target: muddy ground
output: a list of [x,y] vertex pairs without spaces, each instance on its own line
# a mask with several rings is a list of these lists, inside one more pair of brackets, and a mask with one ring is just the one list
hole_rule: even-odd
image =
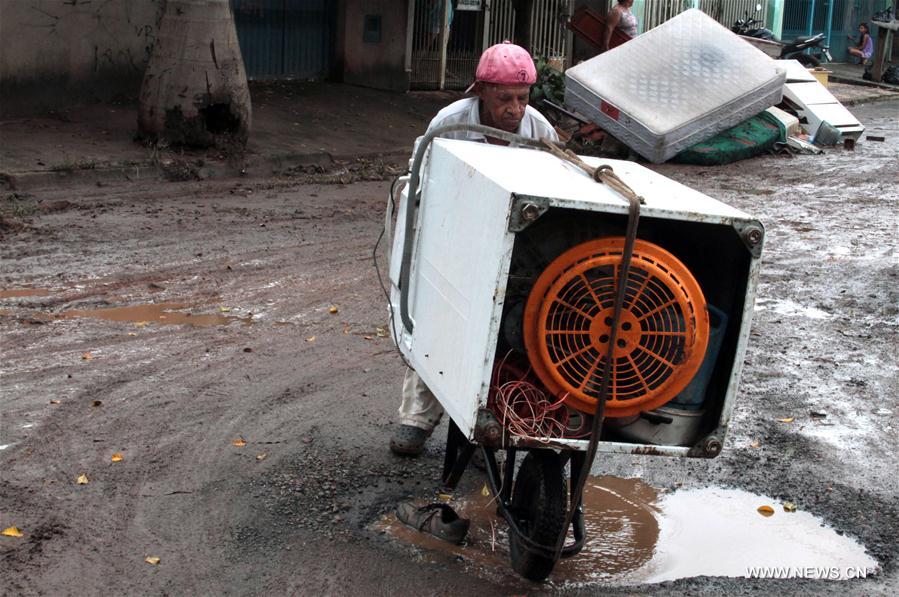
[[[420,460],[395,458],[388,450],[403,366],[379,328],[386,325],[386,308],[372,265],[372,248],[381,226],[387,181],[344,183],[354,177],[254,179],[89,185],[4,193],[0,317],[3,330],[0,447],[0,527],[18,526],[24,537],[0,537],[3,594],[515,594],[620,592],[630,594],[896,594],[899,499],[895,470],[897,444],[897,254],[899,102],[857,106],[854,113],[885,142],[862,141],[854,152],[833,149],[826,156],[764,157],[723,167],[660,166],[657,170],[760,217],[768,228],[759,298],[734,421],[723,454],[712,462],[604,455],[593,473],[638,478],[660,490],[714,486],[737,488],[793,502],[841,533],[857,539],[880,564],[878,575],[846,582],[701,578],[633,587],[527,583],[462,555],[437,559],[382,532],[375,523],[401,499],[433,496],[441,466],[443,425]],[[463,490],[478,489],[484,481],[475,470],[466,476]],[[710,554],[690,553],[682,557],[701,560]],[[144,308],[165,303],[170,312]]]

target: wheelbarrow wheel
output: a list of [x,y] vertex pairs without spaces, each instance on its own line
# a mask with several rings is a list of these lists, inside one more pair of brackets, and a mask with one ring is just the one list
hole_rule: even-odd
[[[523,534],[538,545],[554,546],[564,524],[567,505],[562,461],[558,454],[551,450],[540,449],[531,451],[523,461],[513,486],[512,511]],[[513,569],[526,578],[535,581],[542,581],[550,575],[557,559],[529,550],[517,534],[513,531],[510,535],[510,554]]]

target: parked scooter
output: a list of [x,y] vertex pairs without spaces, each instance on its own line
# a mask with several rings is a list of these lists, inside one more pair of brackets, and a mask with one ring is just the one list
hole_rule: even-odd
[[748,16],[748,13],[744,13],[744,18],[736,21],[731,27],[731,31],[739,35],[756,38],[776,41],[772,31],[762,26],[761,22]]
[[[780,59],[795,59],[805,66],[810,67],[820,66],[821,60],[832,61],[832,57],[829,51],[829,47],[825,45],[825,35],[821,33],[807,37],[801,36],[789,42],[780,42],[769,29],[763,27],[761,21],[749,16],[747,11],[742,19],[737,20],[731,27],[731,31],[739,35],[782,43]],[[804,51],[813,49],[819,49],[809,54]],[[761,10],[761,5],[756,5],[757,12]]]
[[[795,59],[805,66],[810,67],[816,67],[820,65],[823,58],[830,63],[833,59],[829,51],[829,47],[825,45],[826,42],[824,33],[819,33],[810,37],[798,37],[793,41],[784,44],[781,53],[780,58],[785,59]],[[821,49],[812,53],[804,53],[808,49]]]

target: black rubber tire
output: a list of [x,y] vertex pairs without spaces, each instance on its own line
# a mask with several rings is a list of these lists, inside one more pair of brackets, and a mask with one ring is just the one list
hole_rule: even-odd
[[802,53],[797,54],[794,58],[804,66],[813,68],[820,65],[820,60],[814,56]]
[[[512,497],[512,510],[523,533],[531,540],[541,545],[554,546],[562,530],[567,508],[566,487],[561,459],[556,452],[546,449],[531,450],[523,461],[514,483]],[[527,579],[540,582],[546,579],[556,564],[556,559],[527,551],[515,533],[510,533],[510,554],[513,569]]]

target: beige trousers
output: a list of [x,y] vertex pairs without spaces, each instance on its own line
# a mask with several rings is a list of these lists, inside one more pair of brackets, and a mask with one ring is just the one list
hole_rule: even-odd
[[401,424],[417,427],[431,432],[439,422],[443,414],[444,410],[439,402],[420,377],[413,369],[407,368],[404,378],[402,392],[402,402],[399,409],[399,420]]

